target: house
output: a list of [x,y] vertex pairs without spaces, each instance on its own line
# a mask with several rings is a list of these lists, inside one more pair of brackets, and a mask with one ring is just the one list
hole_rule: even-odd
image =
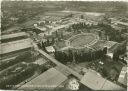
[[111,59],[113,58],[113,53],[108,53],[105,55]]
[[46,48],[47,52],[51,53],[55,52],[55,48],[54,50],[53,46],[47,46]]

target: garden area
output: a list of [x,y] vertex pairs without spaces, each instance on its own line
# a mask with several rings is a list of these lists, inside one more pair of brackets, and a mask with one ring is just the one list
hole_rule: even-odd
[[37,67],[37,65],[35,64],[31,64],[27,65],[26,63],[20,63],[18,64],[17,64],[7,70],[0,73],[0,88],[3,89],[7,89],[11,88],[15,85],[19,83],[32,76],[32,74],[33,76]]

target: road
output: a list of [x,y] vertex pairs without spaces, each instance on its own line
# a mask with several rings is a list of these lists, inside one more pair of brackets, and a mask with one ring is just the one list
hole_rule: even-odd
[[37,51],[49,60],[51,61],[61,68],[62,68],[68,71],[69,74],[69,72],[75,76],[80,80],[83,76],[73,70],[59,62],[55,59],[43,51],[39,49],[37,49]]
[[47,34],[45,35],[49,34],[53,34],[51,33],[57,31],[57,30],[62,28],[67,27],[75,23],[77,22],[75,22],[73,23],[69,23],[65,25],[61,25],[57,27],[52,28],[50,31],[47,31],[42,34]]
[[[91,21],[87,21],[82,19],[78,21],[73,21],[70,23],[64,25],[60,25],[56,27],[54,27],[49,31],[45,31],[44,33],[40,33],[41,36],[45,35],[44,34],[48,35],[46,34],[52,34],[52,32],[54,32],[58,30],[59,29],[64,28],[77,23],[82,22],[93,22]],[[42,30],[42,29],[41,28],[41,30]]]
[[[83,76],[76,72],[70,68],[59,62],[54,58],[40,49],[37,47],[36,43],[33,42],[33,45],[36,51],[37,51],[41,54],[46,58],[54,63],[59,67],[60,67],[61,70],[62,68],[61,73],[63,69],[63,73],[64,72],[66,71],[69,75],[69,72],[75,76],[80,80]],[[66,73],[64,73],[64,74],[65,74]]]

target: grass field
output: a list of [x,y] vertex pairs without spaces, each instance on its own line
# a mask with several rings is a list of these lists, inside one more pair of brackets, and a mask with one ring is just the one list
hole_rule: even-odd
[[89,46],[91,44],[92,44],[97,41],[97,36],[94,36],[96,35],[89,33],[85,33],[87,34],[82,34],[74,36],[69,39],[70,43],[70,46],[76,47],[80,47]]

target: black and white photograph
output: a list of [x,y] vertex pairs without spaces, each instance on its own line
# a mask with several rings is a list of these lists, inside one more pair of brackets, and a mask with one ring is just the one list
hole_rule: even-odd
[[127,91],[127,73],[128,51],[128,0],[107,0],[69,0],[7,0],[2,0],[1,3],[0,19],[1,23],[0,32],[0,90],[3,91],[7,90],[28,91],[65,91]]

